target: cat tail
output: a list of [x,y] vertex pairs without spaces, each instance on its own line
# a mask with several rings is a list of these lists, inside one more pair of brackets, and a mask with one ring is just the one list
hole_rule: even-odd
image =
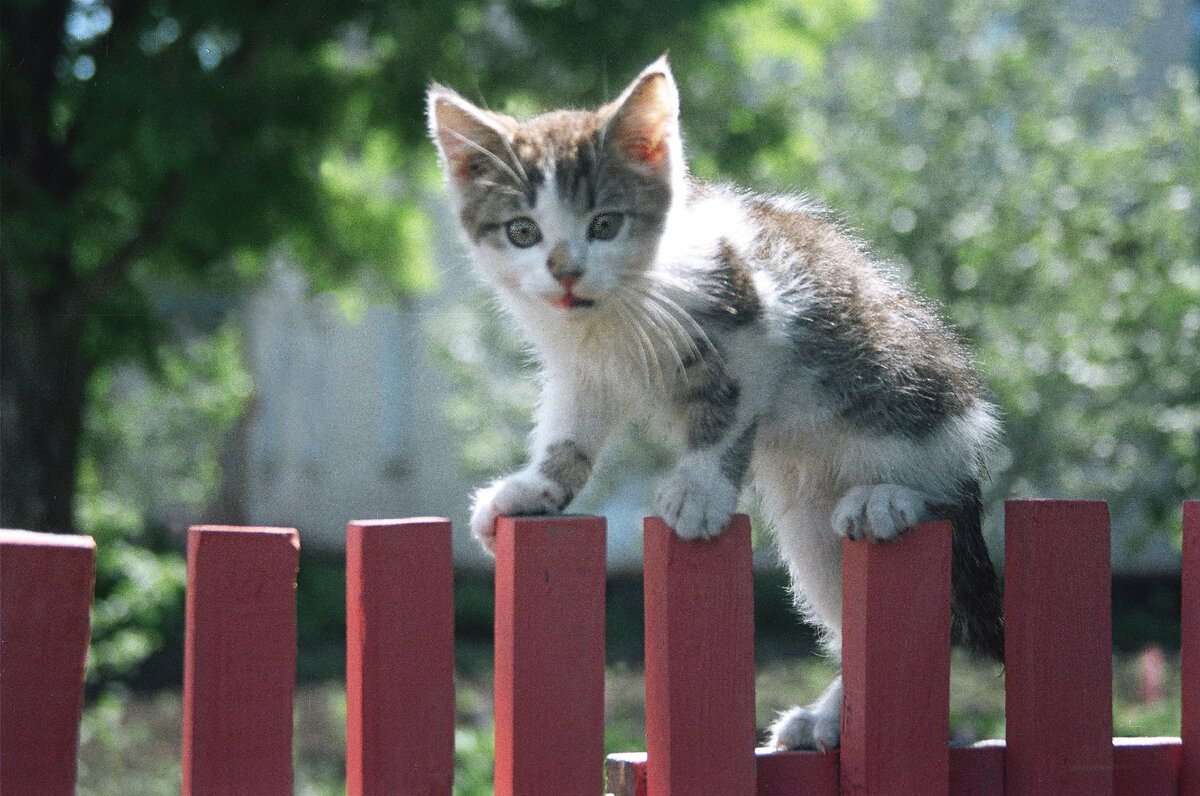
[[982,505],[980,483],[972,478],[963,484],[960,501],[956,504],[938,507],[934,516],[948,518],[952,524],[951,596],[953,629],[968,647],[986,654],[1000,662],[1004,661],[1004,621],[1002,587],[991,560],[981,529]]

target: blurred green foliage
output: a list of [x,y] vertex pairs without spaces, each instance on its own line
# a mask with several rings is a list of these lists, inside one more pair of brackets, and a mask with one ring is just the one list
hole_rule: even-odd
[[[90,383],[105,367],[135,358],[155,366],[175,330],[163,294],[223,297],[232,305],[263,279],[270,261],[281,254],[302,268],[314,290],[358,290],[366,283],[388,295],[431,284],[430,221],[421,202],[435,183],[432,151],[425,139],[423,92],[434,76],[470,92],[479,88],[546,100],[601,96],[608,67],[622,75],[672,46],[698,57],[720,21],[754,9],[724,0],[704,0],[654,5],[475,0],[453,3],[269,3],[252,8],[225,0],[131,0],[15,0],[3,6],[0,144],[6,222],[0,230],[3,306],[1,314],[4,456],[14,466],[2,467],[5,524],[73,531],[75,483]],[[844,0],[815,15],[811,2],[761,3],[754,20],[774,23],[774,35],[814,56],[859,0]],[[45,362],[57,362],[57,378],[45,379]]]

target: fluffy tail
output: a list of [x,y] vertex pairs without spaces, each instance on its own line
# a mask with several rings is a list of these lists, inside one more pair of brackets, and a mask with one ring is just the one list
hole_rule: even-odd
[[1004,659],[1004,623],[1001,585],[991,561],[981,528],[982,506],[980,484],[973,479],[963,484],[962,498],[958,504],[935,508],[935,516],[950,519],[952,527],[951,593],[953,628],[968,647],[987,654],[1001,663]]

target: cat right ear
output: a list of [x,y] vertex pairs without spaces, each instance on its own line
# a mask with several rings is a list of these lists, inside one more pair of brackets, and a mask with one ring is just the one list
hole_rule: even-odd
[[644,70],[612,105],[612,117],[608,124],[608,134],[626,161],[653,174],[661,174],[681,160],[679,134],[679,95],[674,79],[664,56]]
[[455,182],[464,183],[478,178],[488,171],[488,164],[498,158],[497,152],[505,152],[509,142],[500,118],[475,106],[450,89],[434,83],[427,92],[427,109],[429,132],[440,154],[448,176]]

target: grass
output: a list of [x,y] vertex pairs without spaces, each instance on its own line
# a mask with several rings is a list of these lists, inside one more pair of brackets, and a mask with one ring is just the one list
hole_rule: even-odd
[[[82,727],[78,794],[82,796],[149,796],[178,793],[181,773],[179,759],[181,696],[170,690],[151,695],[109,693],[87,707]],[[344,793],[345,695],[340,681],[301,685],[296,693],[295,793],[319,796]],[[469,657],[457,679],[456,793],[468,796],[491,794],[492,758],[491,672],[478,655]],[[1114,734],[1125,736],[1179,735],[1179,691],[1178,654],[1165,654],[1160,698],[1147,700],[1143,694],[1150,655],[1118,653],[1114,658]],[[955,651],[952,663],[951,690],[951,740],[965,744],[983,738],[1004,737],[1003,678],[998,666]],[[816,698],[835,671],[828,661],[811,655],[792,658],[772,656],[757,663],[757,723],[762,731],[779,711]],[[637,664],[617,661],[607,668],[605,753],[644,750],[643,673]]]

